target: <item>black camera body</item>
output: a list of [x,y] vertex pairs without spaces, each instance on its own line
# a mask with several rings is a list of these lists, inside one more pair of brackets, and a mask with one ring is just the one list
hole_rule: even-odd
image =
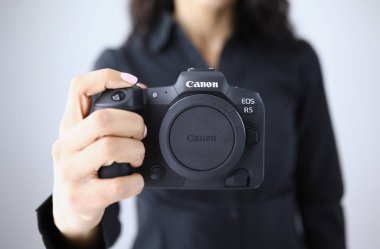
[[180,74],[175,84],[171,86],[142,89],[138,87],[108,90],[104,91],[94,99],[91,112],[106,108],[116,108],[136,112],[142,115],[148,128],[148,135],[143,141],[146,149],[144,162],[142,166],[136,169],[125,163],[115,163],[110,166],[104,166],[99,169],[99,178],[111,178],[138,172],[144,177],[146,187],[157,188],[180,189],[246,189],[259,187],[264,177],[264,129],[265,111],[260,95],[256,92],[249,90],[230,86],[222,73],[211,69],[195,69],[191,68]]

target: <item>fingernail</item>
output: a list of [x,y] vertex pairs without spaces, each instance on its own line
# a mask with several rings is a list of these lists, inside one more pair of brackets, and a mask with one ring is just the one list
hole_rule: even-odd
[[143,138],[145,138],[147,135],[147,127],[145,126]]
[[121,73],[121,79],[131,84],[135,85],[137,83],[138,79],[137,77],[131,74],[125,73]]

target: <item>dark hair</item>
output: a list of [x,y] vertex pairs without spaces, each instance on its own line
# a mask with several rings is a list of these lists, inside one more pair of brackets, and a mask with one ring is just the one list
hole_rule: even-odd
[[[291,26],[289,22],[288,15],[289,4],[287,0],[237,0],[235,7],[235,31],[243,37],[250,40],[255,39],[267,42],[285,44],[295,40]],[[173,11],[173,0],[131,0],[131,12],[133,28],[133,33],[145,36],[154,26],[157,20],[164,11]]]

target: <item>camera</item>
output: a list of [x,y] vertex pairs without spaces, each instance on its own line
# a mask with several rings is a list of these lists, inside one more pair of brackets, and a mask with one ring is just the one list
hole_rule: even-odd
[[191,68],[180,74],[175,84],[170,86],[143,89],[136,86],[129,88],[107,90],[93,97],[91,112],[106,108],[115,108],[139,113],[144,119],[149,131],[147,136],[143,141],[146,150],[143,165],[136,169],[125,163],[115,163],[109,166],[102,166],[98,172],[100,178],[110,178],[127,175],[136,172],[143,175],[146,187],[169,189],[196,189],[200,190],[223,189],[247,189],[259,187],[264,177],[264,166],[265,114],[264,105],[258,92],[229,85],[223,73],[212,69],[197,69]]

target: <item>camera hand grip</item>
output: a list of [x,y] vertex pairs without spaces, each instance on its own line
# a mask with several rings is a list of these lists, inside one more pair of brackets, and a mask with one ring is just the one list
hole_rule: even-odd
[[[119,109],[129,111],[137,112],[143,108],[143,90],[139,87],[130,87],[132,88],[110,89],[103,92],[97,96],[93,96],[92,102],[91,113],[95,111],[100,109],[111,108]],[[112,165],[106,166],[102,166],[98,171],[98,176],[102,179],[106,179],[129,175],[137,171],[128,163],[113,163]]]
[[99,178],[102,179],[106,179],[113,178],[121,176],[126,176],[136,172],[135,168],[134,168],[128,163],[113,163],[112,165],[108,166],[103,166],[99,169],[98,174]]

